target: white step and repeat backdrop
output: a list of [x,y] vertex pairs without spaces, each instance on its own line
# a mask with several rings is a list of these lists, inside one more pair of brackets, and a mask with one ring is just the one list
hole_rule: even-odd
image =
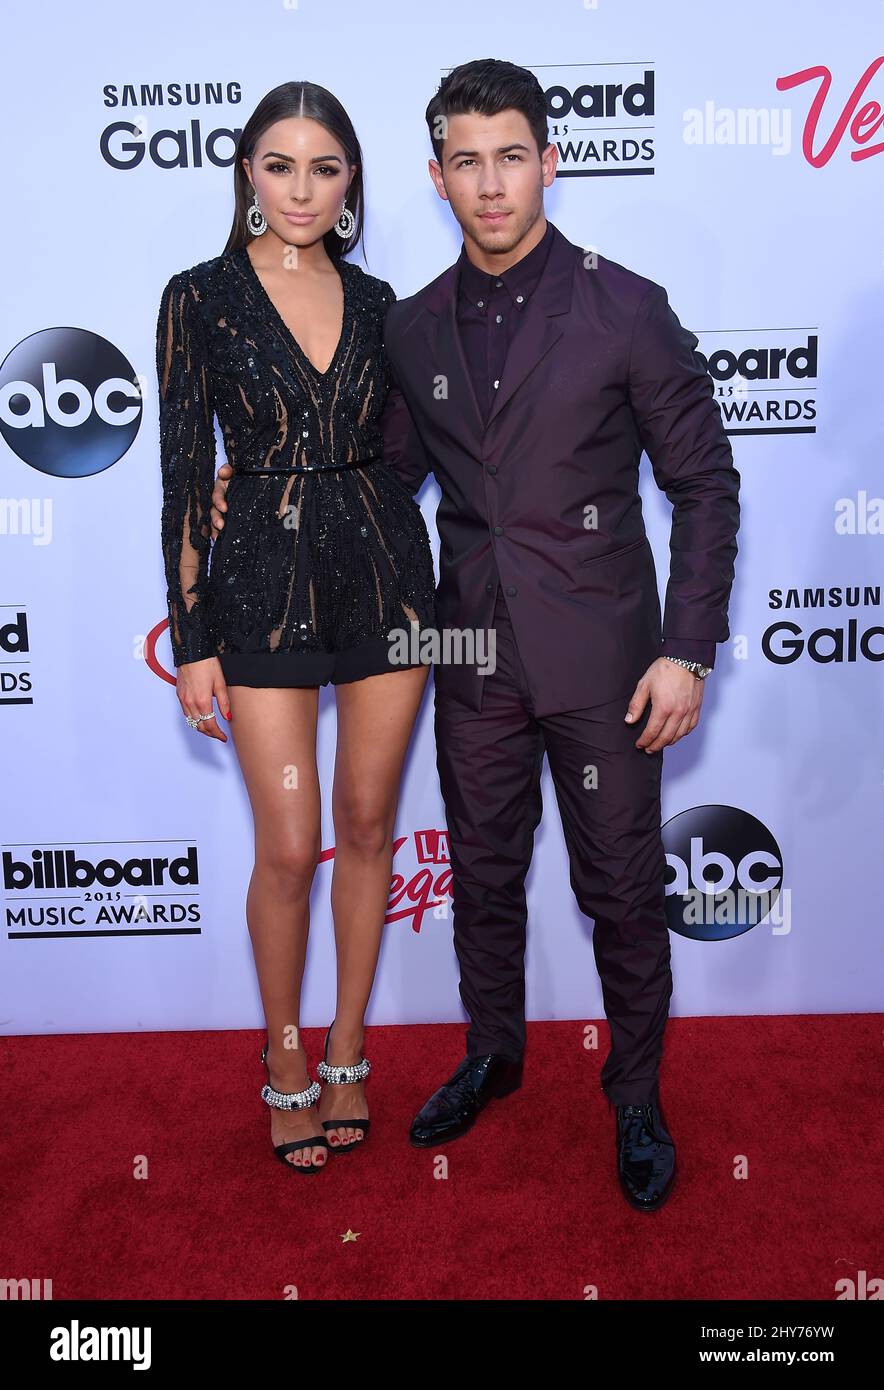
[[[171,273],[221,252],[231,220],[233,138],[263,93],[282,81],[305,77],[331,88],[348,107],[364,146],[368,195],[367,268],[407,296],[456,259],[461,237],[428,178],[424,107],[447,69],[472,57],[501,56],[532,68],[547,92],[560,175],[547,194],[547,214],[566,236],[662,283],[709,364],[742,479],[742,519],[729,644],[720,647],[699,730],[665,754],[664,823],[673,892],[708,893],[693,927],[672,916],[676,1014],[755,1014],[879,1009],[884,795],[882,571],[882,405],[884,12],[879,0],[731,4],[551,0],[543,6],[450,0],[441,10],[387,0],[358,4],[156,0],[133,13],[110,4],[37,2],[6,11],[2,134],[7,192],[0,399],[0,716],[3,724],[2,1029],[8,1033],[260,1026],[261,1016],[243,907],[252,858],[251,815],[233,748],[190,732],[175,698],[159,541],[160,494],[154,336],[160,293]],[[462,1019],[452,941],[446,840],[433,751],[432,688],[428,688],[404,779],[384,949],[369,1022]],[[584,1019],[603,1012],[587,922],[574,905],[549,772],[544,773],[546,811],[529,880],[529,1016]],[[302,1023],[315,1026],[333,1015],[334,958],[328,892],[335,839],[326,797]],[[642,491],[663,594],[668,566],[668,506],[644,460]],[[320,713],[320,770],[329,788],[336,730],[333,693],[325,689]],[[419,497],[435,542],[437,488],[431,479]],[[761,922],[753,909],[762,888],[774,905]]]

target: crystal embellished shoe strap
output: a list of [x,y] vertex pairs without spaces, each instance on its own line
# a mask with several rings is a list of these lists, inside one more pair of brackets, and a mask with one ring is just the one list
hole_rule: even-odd
[[314,1080],[306,1089],[293,1093],[283,1093],[276,1090],[267,1084],[262,1088],[261,1097],[266,1103],[272,1107],[284,1110],[303,1109],[308,1108],[318,1100],[321,1093],[321,1088],[318,1082]]
[[345,1066],[334,1066],[322,1061],[317,1064],[317,1074],[326,1082],[332,1084],[346,1084],[360,1082],[368,1075],[371,1067],[367,1059],[363,1058],[359,1063]]

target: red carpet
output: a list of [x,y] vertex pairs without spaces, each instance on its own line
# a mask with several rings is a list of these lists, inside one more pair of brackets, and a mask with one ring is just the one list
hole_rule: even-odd
[[[449,1161],[448,1179],[434,1178],[435,1151],[413,1150],[406,1140],[409,1119],[463,1056],[464,1026],[368,1027],[365,1047],[374,1069],[366,1088],[374,1125],[364,1151],[332,1159],[315,1179],[287,1172],[271,1152],[259,1031],[29,1036],[2,1039],[3,1223],[0,1276],[51,1280],[54,1299],[275,1299],[293,1284],[302,1299],[582,1299],[591,1285],[602,1299],[834,1299],[836,1280],[880,1273],[880,1016],[879,1015],[671,1019],[660,1092],[678,1150],[679,1174],[669,1203],[656,1214],[633,1213],[619,1193],[614,1165],[613,1117],[597,1083],[608,1035],[599,1054],[582,1050],[583,1022],[529,1023],[524,1086],[485,1111],[470,1134],[438,1150]],[[319,1057],[320,1029],[305,1029],[311,1073]],[[148,1180],[132,1177],[138,1154],[148,1159]],[[732,1176],[739,1155],[748,1159],[748,1180]],[[360,1233],[357,1242],[341,1243],[347,1229]]]

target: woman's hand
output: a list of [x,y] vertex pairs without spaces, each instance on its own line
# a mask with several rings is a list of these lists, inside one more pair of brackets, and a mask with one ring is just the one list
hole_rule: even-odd
[[212,713],[212,718],[202,720],[196,727],[196,731],[227,743],[228,739],[218,726],[214,714],[213,697],[217,700],[219,709],[228,723],[231,718],[228,691],[219,659],[213,657],[183,664],[177,670],[176,692],[185,715],[195,718],[200,715]]

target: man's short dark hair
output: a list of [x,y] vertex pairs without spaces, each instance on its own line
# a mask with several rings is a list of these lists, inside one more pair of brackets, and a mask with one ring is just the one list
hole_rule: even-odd
[[549,145],[546,98],[538,80],[531,71],[506,61],[488,58],[459,65],[446,76],[426,108],[426,118],[435,157],[441,163],[443,140],[439,133],[446,125],[438,118],[475,112],[489,117],[508,109],[516,109],[525,116],[540,153]]

